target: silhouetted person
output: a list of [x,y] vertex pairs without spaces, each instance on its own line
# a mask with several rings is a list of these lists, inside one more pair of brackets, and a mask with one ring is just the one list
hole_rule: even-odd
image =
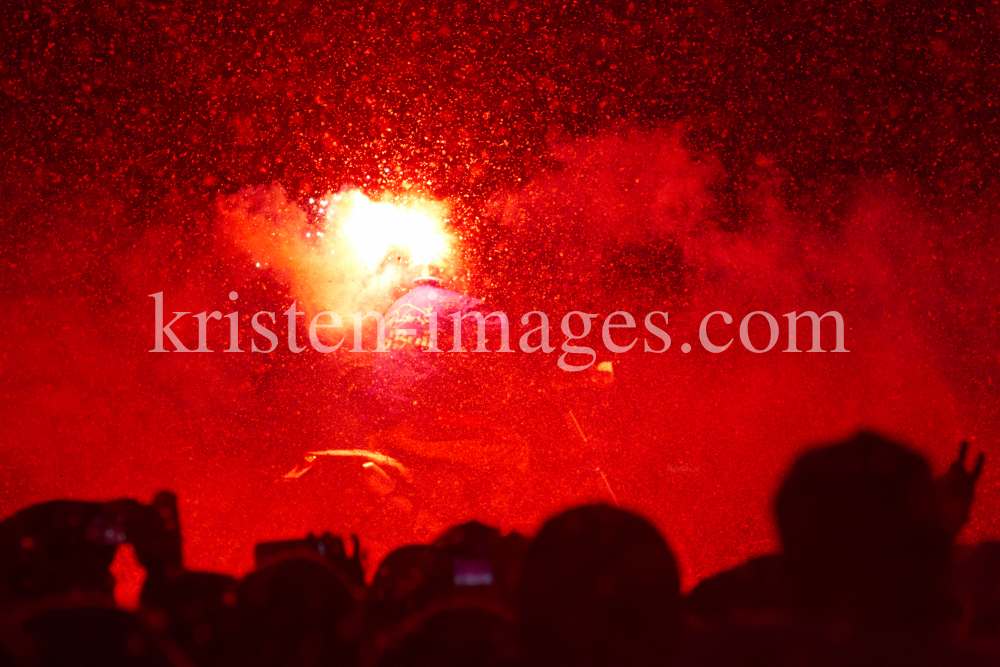
[[525,663],[530,666],[561,667],[667,665],[674,651],[679,621],[679,580],[674,558],[667,544],[652,525],[636,515],[604,504],[574,508],[547,521],[527,551],[520,580],[521,633]]
[[147,624],[169,636],[195,664],[200,666],[224,664],[231,649],[238,624],[235,608],[237,583],[234,578],[223,574],[186,570],[182,557],[182,536],[176,495],[169,491],[159,491],[149,505],[127,504],[126,527],[129,540],[133,545],[137,558],[146,571],[146,579],[141,593],[142,615]]
[[778,620],[786,613],[787,595],[784,579],[782,557],[776,553],[753,558],[738,566],[700,581],[685,599],[685,612],[700,625],[705,626],[731,622],[757,624]]
[[361,591],[355,589],[349,578],[337,569],[326,559],[318,555],[312,558],[296,557],[283,560],[246,576],[239,589],[239,608],[243,621],[240,659],[236,664],[252,667],[283,667],[338,666],[352,664],[356,656],[356,644],[361,632],[361,618],[356,614]]
[[488,600],[464,597],[440,601],[407,618],[386,641],[387,645],[378,658],[376,667],[502,667],[516,664],[516,626],[511,613]]
[[781,486],[776,502],[777,521],[784,549],[784,565],[794,607],[807,618],[840,620],[855,627],[924,630],[940,627],[954,609],[949,604],[946,581],[954,529],[944,518],[939,495],[924,457],[872,433],[861,433],[850,440],[802,454]]
[[109,568],[119,545],[129,539],[129,527],[141,507],[137,501],[124,499],[102,504],[63,500],[39,504],[25,509],[0,523],[0,575],[8,592],[10,612],[4,619],[3,639],[11,639],[12,657],[22,664],[64,667],[101,665],[167,666],[187,663],[175,645],[151,632],[132,614],[116,608],[112,594],[115,582]]
[[115,582],[109,568],[120,542],[124,540],[124,525],[112,526],[102,504],[65,500],[56,500],[27,507],[0,523],[0,575],[13,602],[78,591],[110,598]]
[[974,546],[961,547],[961,557],[957,559],[955,578],[958,589],[969,609],[967,633],[973,643],[990,643],[1000,650],[1000,541],[986,541]]
[[233,577],[217,573],[188,571],[171,580],[170,585],[158,592],[155,605],[144,600],[141,615],[149,626],[162,631],[174,641],[198,667],[233,664],[229,659],[238,636],[240,618],[236,608],[238,583]]
[[147,602],[154,602],[159,594],[170,586],[172,580],[186,573],[182,558],[182,540],[176,495],[169,491],[159,491],[150,505],[137,507],[130,514],[127,528],[129,540],[133,545],[138,560],[146,570],[146,579],[142,593],[142,601]]
[[529,543],[528,539],[515,531],[503,536],[500,530],[475,521],[471,521],[448,529],[434,541],[433,545],[443,550],[449,555],[452,568],[451,580],[456,590],[462,593],[479,593],[496,598],[511,606],[515,605],[516,585],[514,578],[516,569],[515,565],[521,561]]
[[23,622],[22,630],[31,641],[31,652],[23,662],[41,667],[175,667],[189,664],[175,647],[151,634],[134,615],[119,609],[95,607],[73,608],[51,609],[35,615]]
[[403,621],[407,617],[448,594],[452,586],[452,568],[447,553],[442,549],[425,545],[408,545],[396,549],[386,556],[380,564],[372,580],[367,601],[367,623],[369,631],[380,632]]

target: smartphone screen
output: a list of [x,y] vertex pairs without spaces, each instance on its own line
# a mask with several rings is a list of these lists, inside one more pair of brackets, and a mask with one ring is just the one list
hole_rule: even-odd
[[127,542],[128,540],[125,528],[125,518],[124,514],[118,514],[106,515],[102,514],[94,518],[87,532],[87,538],[93,542],[106,545],[118,545]]
[[454,557],[453,562],[453,583],[457,586],[486,586],[494,583],[494,577],[489,558],[470,558]]

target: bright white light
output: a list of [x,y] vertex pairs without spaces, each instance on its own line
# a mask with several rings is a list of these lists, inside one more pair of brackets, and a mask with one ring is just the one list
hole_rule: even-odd
[[369,271],[374,270],[385,258],[394,246],[409,251],[411,265],[421,265],[440,261],[448,251],[448,241],[441,216],[432,207],[422,208],[415,204],[402,206],[387,202],[374,202],[358,191],[351,191],[341,226],[356,253]]

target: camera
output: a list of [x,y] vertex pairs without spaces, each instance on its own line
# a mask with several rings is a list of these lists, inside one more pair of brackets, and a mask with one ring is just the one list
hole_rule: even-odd
[[180,566],[180,536],[176,510],[176,497],[170,492],[160,492],[151,504],[145,505],[134,499],[121,499],[105,503],[59,500],[38,504],[27,508],[0,522],[0,580],[14,600],[25,600],[76,590],[111,593],[115,582],[108,569],[119,545],[128,542],[132,543],[140,561],[151,573],[171,565]]
[[277,562],[290,558],[319,556],[326,559],[334,566],[349,577],[354,584],[365,586],[363,569],[360,559],[360,545],[357,537],[352,535],[353,555],[348,558],[343,540],[327,532],[318,538],[311,533],[307,537],[300,539],[258,543],[255,548],[256,569],[261,570]]

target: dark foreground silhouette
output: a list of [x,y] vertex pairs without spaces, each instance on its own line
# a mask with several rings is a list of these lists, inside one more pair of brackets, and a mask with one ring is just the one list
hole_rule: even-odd
[[[926,461],[910,449],[868,432],[847,441],[809,451],[798,459],[778,491],[774,507],[783,553],[756,558],[699,583],[687,597],[680,596],[678,569],[667,542],[645,518],[607,505],[579,506],[550,519],[532,539],[474,522],[452,527],[431,544],[404,546],[385,557],[369,585],[364,581],[356,538],[352,550],[331,535],[257,546],[258,569],[240,581],[226,575],[186,570],[181,559],[181,533],[174,495],[162,491],[149,505],[126,499],[103,504],[61,500],[29,507],[0,523],[0,665],[116,665],[442,667],[502,666],[553,667],[688,665],[1000,665],[1000,543],[956,548],[953,540],[968,517],[983,459],[968,468],[964,443],[954,464],[940,480],[933,479]],[[115,608],[110,563],[123,542],[130,542],[147,574],[137,614]]]

